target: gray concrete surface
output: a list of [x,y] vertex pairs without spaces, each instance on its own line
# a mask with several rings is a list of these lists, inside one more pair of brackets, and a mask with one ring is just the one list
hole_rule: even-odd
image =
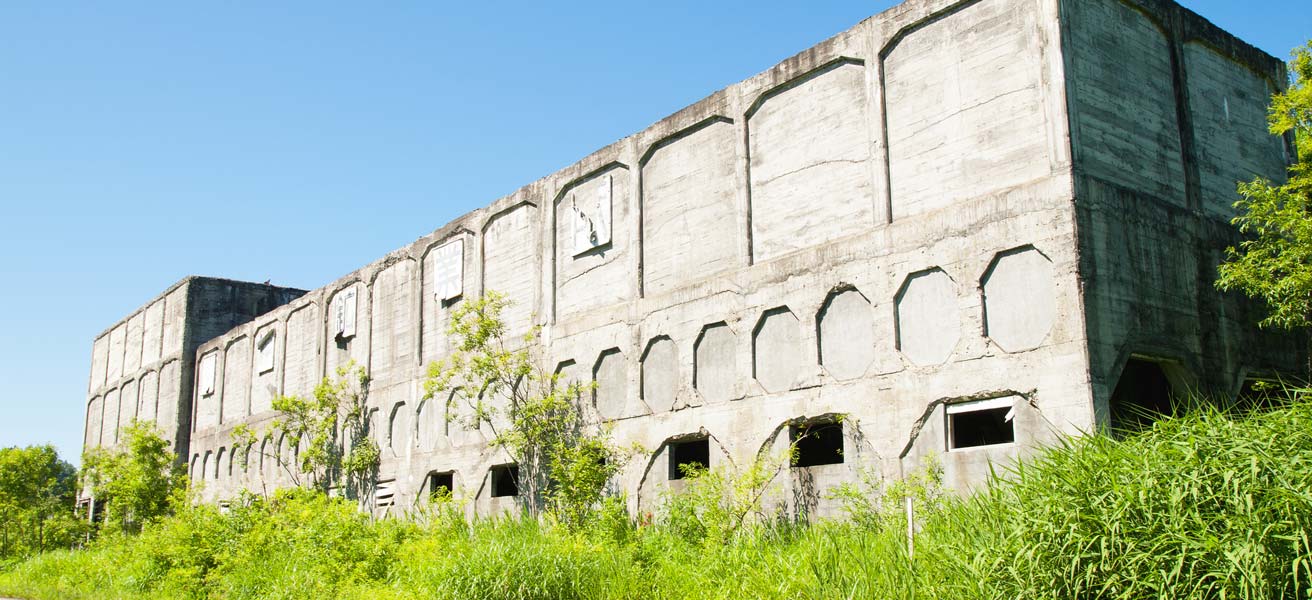
[[[825,489],[868,472],[894,478],[936,460],[952,488],[965,491],[987,476],[989,464],[1006,463],[1062,436],[1109,425],[1111,405],[1136,389],[1120,376],[1129,360],[1148,362],[1168,372],[1178,392],[1188,386],[1232,396],[1245,378],[1298,372],[1305,352],[1297,339],[1256,330],[1254,305],[1213,290],[1214,266],[1235,234],[1227,223],[1234,182],[1258,175],[1281,179],[1288,145],[1265,134],[1265,102],[1286,81],[1282,64],[1166,0],[910,0],[479,209],[322,288],[305,293],[256,287],[201,293],[190,279],[95,339],[86,445],[113,444],[118,425],[131,415],[153,418],[173,433],[207,501],[291,484],[274,467],[233,464],[230,432],[236,425],[266,426],[276,394],[308,394],[319,379],[352,360],[369,368],[385,485],[394,496],[379,512],[404,510],[424,497],[427,473],[448,471],[479,513],[511,508],[513,500],[489,497],[488,470],[509,460],[487,446],[487,433],[447,422],[461,406],[422,398],[424,366],[447,353],[446,319],[455,306],[490,289],[515,301],[507,316],[512,337],[540,325],[544,368],[600,382],[588,410],[613,423],[616,442],[647,448],[616,480],[635,510],[649,510],[670,486],[668,455],[673,442],[707,438],[713,464],[741,464],[789,444],[790,424],[843,417],[843,463],[790,470],[773,499],[795,510],[830,514]],[[956,448],[983,434],[948,412],[997,405],[1015,439]],[[254,344],[272,343],[272,369],[258,365]],[[255,452],[291,451],[264,439]]]

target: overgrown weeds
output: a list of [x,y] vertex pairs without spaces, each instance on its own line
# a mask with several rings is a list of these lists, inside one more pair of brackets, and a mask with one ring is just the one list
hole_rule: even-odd
[[[1075,438],[1001,474],[984,491],[965,501],[942,493],[932,470],[908,482],[871,481],[839,490],[851,518],[806,525],[764,517],[752,491],[767,472],[694,476],[688,494],[671,496],[664,514],[632,521],[615,499],[602,503],[586,528],[566,527],[548,520],[515,516],[466,522],[463,507],[447,499],[410,521],[367,519],[352,503],[309,492],[290,492],[269,500],[250,498],[225,514],[201,505],[145,527],[140,535],[110,535],[83,551],[50,552],[0,569],[0,593],[32,598],[376,598],[767,598],[1311,598],[1312,587],[1312,403],[1300,400],[1276,410],[1232,415],[1201,406],[1122,440],[1096,436]],[[900,497],[916,497],[918,522],[914,558],[908,556]]]

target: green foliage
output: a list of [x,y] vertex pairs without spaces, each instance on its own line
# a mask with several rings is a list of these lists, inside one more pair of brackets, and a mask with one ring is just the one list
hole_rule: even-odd
[[[348,498],[358,499],[367,496],[372,487],[380,459],[380,449],[370,435],[367,402],[369,379],[365,370],[352,362],[337,369],[336,377],[325,377],[315,388],[310,398],[298,396],[278,396],[271,405],[279,414],[266,433],[291,451],[291,457],[283,454],[281,447],[265,458],[273,460],[300,485],[325,492],[341,485]],[[241,461],[249,461],[248,453],[255,447],[257,433],[244,425],[238,425],[231,434],[233,446],[241,452]]]
[[491,446],[504,450],[518,466],[521,494],[531,515],[545,508],[549,516],[571,527],[583,527],[603,497],[606,484],[620,469],[631,453],[612,445],[608,429],[585,423],[579,399],[594,387],[576,382],[564,383],[560,375],[546,372],[532,352],[537,346],[535,329],[514,345],[506,341],[506,326],[500,315],[510,302],[502,295],[490,290],[484,297],[463,303],[453,311],[448,331],[456,346],[449,356],[429,365],[425,386],[425,399],[445,396],[465,410],[448,411],[459,424],[472,430],[486,429],[492,433]]
[[837,485],[828,493],[828,497],[839,502],[850,522],[858,526],[875,531],[891,530],[904,531],[907,526],[905,503],[910,500],[917,515],[938,515],[949,501],[943,489],[943,473],[941,465],[936,457],[931,457],[922,471],[914,472],[899,480],[888,481],[871,470],[862,471],[857,482],[847,482]]
[[[760,492],[786,462],[763,459],[738,471],[692,471],[684,493],[671,495],[663,506],[674,512],[654,521],[631,522],[615,499],[603,500],[582,529],[527,515],[467,522],[461,505],[446,495],[412,520],[371,520],[348,501],[305,490],[289,490],[270,500],[248,497],[224,514],[209,506],[183,506],[175,516],[147,523],[139,535],[107,534],[85,551],[51,551],[0,569],[0,593],[28,598],[303,598],[672,599],[809,598],[971,599],[1308,598],[1312,589],[1312,400],[1302,389],[1286,406],[1267,412],[1224,413],[1199,401],[1190,412],[1121,439],[1098,436],[1077,437],[1003,472],[971,499],[944,496],[937,467],[898,483],[868,477],[849,491],[879,495],[882,502],[849,504],[853,520],[803,524],[771,519]],[[913,497],[918,516],[914,558],[908,555],[900,498]]]
[[49,549],[72,546],[85,531],[85,524],[73,514],[76,480],[75,469],[68,463],[60,459],[53,445],[0,448],[0,559],[25,555]]
[[1239,185],[1238,190],[1242,198],[1234,204],[1240,213],[1231,221],[1245,238],[1237,247],[1228,248],[1225,262],[1218,267],[1217,288],[1226,291],[1235,290],[1263,300],[1270,308],[1261,325],[1282,328],[1300,328],[1312,324],[1312,41],[1307,46],[1297,49],[1290,65],[1295,81],[1287,91],[1274,96],[1269,116],[1270,131],[1277,135],[1293,134],[1297,140],[1298,163],[1290,168],[1288,182],[1279,185],[1260,178]]
[[682,490],[663,494],[659,522],[673,534],[694,544],[721,545],[730,542],[749,525],[769,520],[773,516],[767,513],[764,500],[771,484],[791,461],[794,450],[790,448],[782,457],[761,455],[744,468],[737,470],[727,467],[708,469],[700,465],[680,465],[684,476]]
[[178,501],[186,485],[186,477],[168,442],[151,423],[135,420],[120,431],[121,442],[118,446],[94,448],[85,452],[83,458],[82,478],[97,503],[103,507],[104,527],[109,531],[138,532],[146,522],[165,516]]
[[1305,598],[1312,593],[1312,403],[1298,399],[1292,409],[1257,413],[1240,420],[1199,403],[1188,416],[1160,421],[1151,431],[1118,442],[1102,436],[1076,439],[1013,470],[1006,484],[995,485],[965,506],[961,514],[971,518],[979,543],[964,570],[989,594],[974,597],[1009,598]]

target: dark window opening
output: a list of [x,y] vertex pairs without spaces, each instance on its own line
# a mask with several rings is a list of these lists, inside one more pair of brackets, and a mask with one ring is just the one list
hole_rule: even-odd
[[490,472],[491,484],[491,497],[510,497],[519,495],[518,484],[518,469],[517,465],[502,465],[504,466],[493,467]]
[[832,464],[840,464],[844,462],[843,451],[843,435],[842,424],[837,421],[790,426],[790,440],[795,450],[792,463],[792,467],[808,467]]
[[1265,379],[1246,379],[1241,387],[1238,398],[1238,407],[1242,410],[1251,410],[1262,411],[1274,409],[1288,404],[1289,394],[1285,392],[1284,387],[1277,381]]
[[1174,413],[1172,398],[1172,387],[1160,364],[1151,361],[1132,358],[1127,362],[1109,401],[1110,407],[1111,429],[1112,433],[1123,433],[1136,431],[1147,427],[1162,417]]
[[428,488],[430,497],[449,497],[454,491],[454,472],[433,472],[428,475]]
[[702,439],[675,443],[671,443],[668,450],[669,460],[669,480],[682,480],[690,469],[703,469],[709,467],[709,439]]
[[949,442],[949,450],[955,450],[1013,443],[1015,439],[1013,421],[1013,412],[1014,398],[997,399],[947,406]]

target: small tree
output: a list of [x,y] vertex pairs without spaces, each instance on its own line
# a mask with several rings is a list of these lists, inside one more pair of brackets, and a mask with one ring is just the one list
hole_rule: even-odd
[[538,348],[537,329],[533,329],[513,346],[506,341],[507,330],[501,314],[509,303],[503,295],[490,291],[481,298],[463,303],[452,314],[448,331],[455,343],[453,351],[445,358],[429,365],[424,397],[428,399],[449,394],[448,408],[464,406],[466,415],[457,418],[448,411],[448,418],[471,430],[485,429],[492,433],[491,446],[504,450],[518,465],[519,486],[529,513],[536,515],[545,509],[551,516],[571,527],[582,525],[603,496],[607,482],[618,472],[628,455],[611,444],[608,428],[586,424],[579,400],[593,385],[563,381],[560,375],[544,371],[541,359],[533,354]]
[[105,527],[130,533],[137,533],[146,522],[169,514],[173,502],[186,486],[186,476],[170,447],[152,423],[135,420],[121,431],[122,444],[111,448],[94,448],[84,453],[82,476],[84,484],[89,487],[94,498],[104,507]]
[[1297,141],[1297,163],[1290,168],[1288,181],[1280,186],[1261,178],[1237,186],[1241,199],[1234,204],[1240,213],[1231,221],[1246,238],[1237,246],[1228,248],[1225,262],[1219,266],[1218,288],[1224,291],[1237,290],[1266,302],[1269,312],[1259,325],[1287,329],[1303,328],[1312,325],[1312,41],[1304,47],[1295,50],[1291,66],[1295,79],[1288,91],[1274,95],[1268,119],[1271,132],[1276,135],[1294,134]]
[[[285,443],[292,455],[288,456],[276,449],[270,457],[300,486],[326,493],[340,485],[350,499],[364,498],[372,489],[380,455],[378,444],[370,437],[367,401],[369,379],[364,369],[353,362],[338,369],[335,378],[325,377],[315,388],[311,397],[281,396],[274,399],[271,406],[280,414],[265,432]],[[240,460],[249,461],[248,451],[255,446],[256,432],[243,425],[233,429],[232,436],[234,448],[244,449]]]
[[84,523],[75,517],[72,512],[76,483],[76,473],[72,465],[61,459],[52,445],[23,447],[0,448],[0,558],[27,554],[71,545],[82,531]]

